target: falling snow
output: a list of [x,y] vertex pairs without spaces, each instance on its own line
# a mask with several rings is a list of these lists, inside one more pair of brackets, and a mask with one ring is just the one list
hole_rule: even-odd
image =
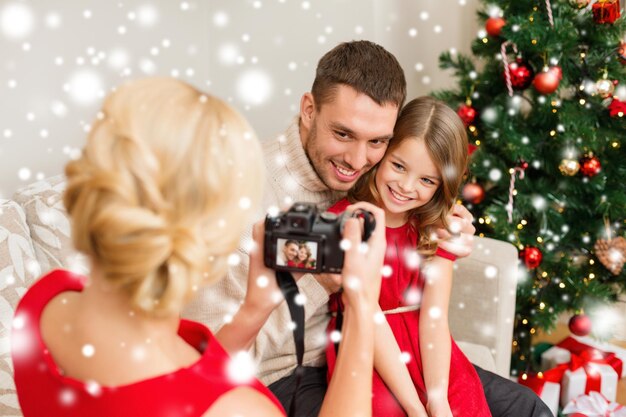
[[233,383],[240,384],[249,383],[256,375],[256,365],[250,354],[247,352],[240,351],[231,356],[231,358],[227,365],[227,372],[228,376]]
[[[224,2],[210,9],[202,3],[183,1],[167,3],[148,1],[135,5],[117,2],[92,4],[78,9],[65,5],[48,8],[15,0],[7,0],[0,9],[0,34],[7,42],[7,53],[3,56],[4,98],[11,107],[35,114],[34,131],[23,129],[25,122],[9,111],[0,127],[0,139],[12,139],[12,142],[0,142],[0,154],[14,174],[1,176],[0,195],[11,194],[19,186],[34,180],[61,173],[63,164],[78,153],[67,151],[82,148],[85,133],[89,131],[93,115],[105,96],[113,87],[130,78],[154,75],[170,75],[200,86],[210,86],[211,91],[245,113],[262,138],[279,130],[283,119],[297,112],[301,93],[309,88],[317,61],[324,51],[342,41],[355,38],[375,39],[375,28],[383,17],[356,12],[356,0],[351,0],[340,6],[306,1],[276,1]],[[440,37],[448,32],[449,15],[415,6],[413,13],[397,16],[393,25],[385,23],[392,35],[396,34],[428,44],[438,38],[442,48],[456,51],[467,38],[462,35],[453,40]],[[407,46],[405,51],[399,50],[418,71],[437,68],[436,58],[420,54]],[[412,80],[425,93],[441,85],[441,75],[436,71]],[[275,17],[288,12],[290,17],[273,26],[271,36],[263,26],[248,23]],[[289,35],[293,26],[302,28],[303,37],[295,44]],[[75,35],[89,31],[103,41],[95,45],[90,37],[81,38]],[[47,74],[44,79],[27,70],[34,64]],[[468,14],[463,8],[467,1],[459,0],[457,13]],[[182,21],[189,30],[179,30]],[[39,103],[44,103],[48,110],[43,112]],[[44,147],[35,139],[46,139]]]

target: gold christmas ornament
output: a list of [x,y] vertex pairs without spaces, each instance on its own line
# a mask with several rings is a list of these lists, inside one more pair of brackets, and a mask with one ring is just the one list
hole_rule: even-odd
[[603,98],[607,98],[612,96],[615,89],[615,86],[612,80],[606,79],[601,79],[596,82],[596,93],[602,97]]
[[626,261],[626,239],[620,236],[609,240],[599,239],[594,246],[596,258],[614,275],[619,275]]
[[577,174],[580,168],[580,164],[577,160],[567,159],[563,159],[559,165],[559,169],[562,174],[568,176],[573,176]]

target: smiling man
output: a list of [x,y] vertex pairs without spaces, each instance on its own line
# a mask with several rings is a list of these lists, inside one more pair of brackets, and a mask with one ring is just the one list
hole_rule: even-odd
[[[276,139],[263,142],[263,149],[267,174],[263,208],[288,206],[298,201],[315,203],[322,210],[344,197],[360,176],[380,162],[393,135],[394,124],[406,97],[406,83],[403,71],[395,57],[380,46],[368,41],[354,41],[340,44],[322,57],[318,64],[312,90],[302,95],[299,114],[285,132]],[[196,298],[185,315],[208,324],[221,344],[231,353],[250,349],[258,364],[258,376],[288,409],[295,390],[296,351],[290,327],[291,320],[286,302],[277,304],[266,281],[248,282],[248,258],[245,242],[251,241],[249,233],[242,237],[243,246],[239,249],[240,261],[230,269],[228,276]],[[339,290],[340,285],[332,276],[306,274],[296,278],[300,293],[305,296],[305,349],[302,381],[296,396],[298,416],[317,416],[326,390],[326,330],[329,319],[327,304],[330,294]],[[494,416],[541,417],[541,400],[529,390],[503,378],[477,368],[483,384],[490,388],[485,393]],[[467,256],[472,250],[471,238],[474,232],[471,215],[463,206],[455,205],[453,216],[462,224],[460,238],[454,239],[444,231],[440,246],[458,256]]]
[[279,265],[284,266],[288,265],[296,259],[299,253],[299,246],[297,241],[289,239],[285,241],[282,250],[282,257],[279,257],[279,262],[276,263]]
[[400,105],[394,102],[378,103],[368,96],[347,85],[339,85],[334,88],[335,92],[332,100],[320,103],[315,100],[315,89],[310,93],[305,93],[301,99],[300,134],[304,150],[321,181],[330,189],[341,191],[348,191],[359,177],[381,160],[393,133],[393,129]]

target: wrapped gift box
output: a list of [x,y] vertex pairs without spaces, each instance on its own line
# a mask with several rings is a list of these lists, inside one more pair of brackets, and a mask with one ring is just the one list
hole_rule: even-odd
[[561,384],[561,405],[564,406],[570,401],[582,395],[595,391],[599,392],[610,401],[615,401],[616,397],[618,376],[614,368],[606,364],[592,363],[588,363],[574,369],[569,369],[565,371]]
[[554,368],[562,364],[566,364],[570,362],[571,358],[571,352],[566,349],[560,347],[555,345],[544,352],[541,356],[541,369],[546,370]]
[[564,407],[563,412],[566,415],[572,417],[626,417],[626,407],[608,400],[600,394],[596,392],[591,392],[589,395],[581,396],[572,400]]
[[614,23],[621,15],[620,11],[620,7],[619,0],[599,0],[592,5],[592,10],[594,21],[599,24]]
[[554,417],[557,417],[560,395],[561,385],[557,382],[553,382],[550,380],[560,379],[560,371],[553,372],[549,371],[545,373],[540,373],[533,375],[526,375],[518,380],[520,384],[528,387],[534,391],[548,407]]
[[543,388],[542,392],[540,396],[541,400],[546,404],[552,413],[553,417],[557,417],[560,395],[561,384],[550,382],[546,382]]
[[[578,337],[576,336],[572,338],[579,342],[584,344],[595,348],[605,352],[612,353],[619,359],[624,363],[626,363],[626,349],[606,342],[601,342],[592,338],[588,336],[582,337]],[[622,366],[622,370],[620,378],[626,377],[626,366]]]
[[569,337],[545,351],[541,356],[541,366],[543,370],[551,369],[563,364],[567,364],[571,361],[572,353],[579,355],[585,354],[593,356],[596,359],[601,359],[614,368],[620,378],[626,376],[626,367],[623,365],[626,360],[626,349],[621,348],[608,344],[599,342],[587,337]]

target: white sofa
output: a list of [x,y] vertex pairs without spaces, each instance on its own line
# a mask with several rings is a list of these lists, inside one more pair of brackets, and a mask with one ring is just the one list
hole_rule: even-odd
[[[14,309],[19,299],[34,280],[44,272],[60,267],[86,273],[86,260],[73,250],[70,239],[70,225],[63,208],[62,199],[64,180],[61,175],[29,185],[15,193],[13,200],[0,200],[0,416],[21,416],[12,378],[12,365],[10,357],[10,328]],[[457,262],[450,306],[450,324],[454,338],[473,363],[508,378],[513,325],[517,268],[517,251],[511,244],[486,238],[477,238],[472,256]]]

